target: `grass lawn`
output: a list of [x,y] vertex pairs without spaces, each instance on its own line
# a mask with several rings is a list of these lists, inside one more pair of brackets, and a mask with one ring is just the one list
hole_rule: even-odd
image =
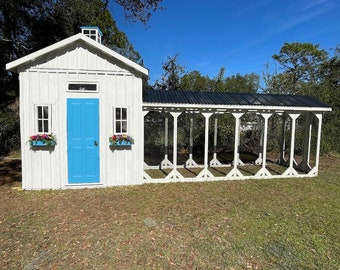
[[18,161],[0,161],[0,269],[202,269],[340,269],[340,155],[321,158],[321,169],[319,177],[295,179],[230,181],[190,183],[151,184],[101,189],[47,191],[21,191],[15,188],[21,186]]

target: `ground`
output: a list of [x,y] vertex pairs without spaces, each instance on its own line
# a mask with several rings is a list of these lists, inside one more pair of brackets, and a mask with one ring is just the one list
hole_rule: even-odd
[[0,160],[0,269],[7,269],[339,269],[340,239],[339,231],[340,217],[340,155],[322,156],[319,177],[312,178],[206,182],[202,183],[173,183],[97,189],[46,191],[20,191],[20,160]]

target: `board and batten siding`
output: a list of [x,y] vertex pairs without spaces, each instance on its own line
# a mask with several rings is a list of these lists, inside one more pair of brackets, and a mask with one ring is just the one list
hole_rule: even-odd
[[[123,63],[117,61],[111,57],[108,61],[103,54],[82,43],[58,50],[58,54],[47,54],[44,58],[30,64],[29,68],[20,70],[20,95],[21,99],[20,106],[21,129],[23,189],[54,189],[78,187],[88,187],[88,185],[80,185],[72,186],[68,185],[67,142],[67,98],[99,98],[99,128],[100,132],[99,145],[100,169],[100,183],[92,186],[107,186],[141,184],[143,177],[143,144],[144,138],[142,104],[142,78],[140,73],[128,69]],[[29,136],[36,134],[34,109],[35,105],[44,105],[51,105],[52,118],[52,132],[57,136],[57,144],[54,149],[44,150],[31,148],[28,142]],[[128,134],[134,138],[135,144],[129,149],[110,148],[108,138],[113,132],[113,107],[128,107]],[[98,93],[76,93],[67,91],[69,82],[94,82],[98,84]]]

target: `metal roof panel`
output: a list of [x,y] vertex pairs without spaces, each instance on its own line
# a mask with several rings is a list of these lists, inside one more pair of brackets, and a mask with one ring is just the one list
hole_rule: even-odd
[[224,105],[247,106],[267,106],[290,107],[308,107],[325,108],[329,109],[329,106],[309,96],[299,95],[270,94],[248,93],[211,92],[188,91],[172,90],[150,90],[145,93],[142,101],[146,103],[169,104],[214,105]]

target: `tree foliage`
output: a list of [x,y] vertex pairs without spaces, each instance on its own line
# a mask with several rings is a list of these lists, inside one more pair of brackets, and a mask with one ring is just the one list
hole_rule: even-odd
[[162,90],[173,90],[196,91],[223,92],[241,92],[256,93],[259,88],[259,83],[260,79],[258,75],[254,73],[242,75],[238,74],[232,75],[228,77],[225,76],[226,67],[221,67],[216,76],[212,78],[208,76],[203,76],[198,70],[190,71],[186,71],[182,65],[178,61],[178,53],[172,57],[168,57],[167,61],[163,65],[163,74],[161,80],[157,80],[154,86],[155,89]]
[[[153,13],[157,11],[158,10],[163,9],[165,8],[159,5],[163,1],[161,0],[113,0],[117,3],[123,7],[125,12],[125,17],[129,20],[133,22],[135,22],[138,20],[144,24],[146,24],[150,18],[152,14]],[[110,0],[106,0],[107,3]]]
[[176,55],[172,57],[168,56],[167,61],[163,63],[162,67],[163,69],[163,74],[161,80],[156,82],[154,87],[159,90],[182,90],[181,81],[181,77],[183,76],[184,72],[184,68],[180,65],[178,63],[178,54],[176,54]]
[[319,75],[319,68],[320,64],[324,62],[327,58],[327,52],[323,49],[319,49],[319,45],[315,45],[308,43],[299,43],[296,42],[292,43],[284,43],[279,53],[272,56],[274,60],[275,60],[282,66],[283,70],[281,78],[285,80],[284,86],[290,88],[286,88],[284,92],[289,93],[295,94],[301,92],[301,84],[305,82],[317,82]]

